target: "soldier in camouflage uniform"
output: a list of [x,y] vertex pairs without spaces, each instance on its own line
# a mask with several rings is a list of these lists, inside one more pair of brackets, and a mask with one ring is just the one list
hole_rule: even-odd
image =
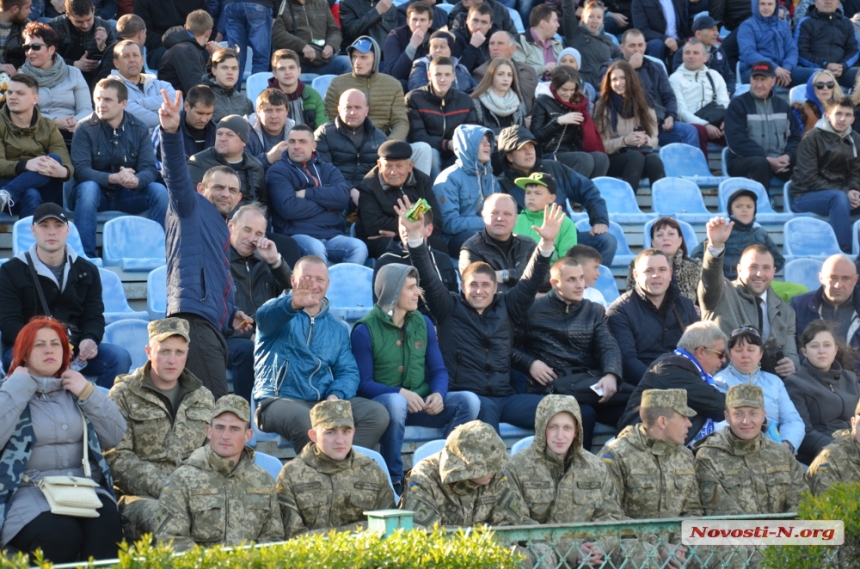
[[352,449],[352,442],[355,431],[351,405],[346,399],[319,402],[310,411],[312,429],[307,433],[312,442],[305,446],[299,456],[285,465],[277,479],[277,494],[287,539],[305,531],[334,529],[344,531],[363,525],[366,519],[364,511],[386,509],[394,507],[394,495],[386,474],[374,460]]
[[149,344],[146,348],[149,361],[130,374],[119,376],[109,394],[126,420],[128,427],[120,443],[104,453],[114,475],[125,536],[131,540],[137,540],[145,533],[153,533],[159,496],[171,473],[206,440],[205,430],[210,420],[214,400],[210,391],[185,366],[190,338],[188,321],[178,318],[169,318],[149,322]]
[[788,448],[762,435],[762,425],[765,421],[764,398],[761,387],[751,384],[738,384],[729,388],[726,397],[726,419],[729,426],[698,441],[693,447],[696,453],[696,474],[701,502],[707,515],[731,515],[781,513],[795,511],[802,493],[807,487],[804,481],[802,468]]
[[832,442],[821,450],[809,468],[806,475],[813,494],[818,495],[824,492],[835,484],[860,482],[860,403],[858,403],[851,421],[852,430],[837,431]]
[[244,541],[261,543],[284,541],[284,531],[274,482],[270,474],[255,464],[255,451],[246,445],[253,433],[250,427],[250,407],[248,401],[237,395],[224,395],[215,404],[210,425],[206,426],[206,436],[211,440],[209,444],[194,451],[184,464],[171,474],[158,502],[155,537],[158,542],[172,542],[176,551],[187,550],[197,544],[205,546],[221,545],[235,546]]
[[436,524],[456,526],[472,526],[478,524],[497,526],[529,524],[528,512],[518,492],[505,471],[508,456],[503,441],[491,426],[480,421],[472,421],[457,427],[449,436],[443,450],[424,459],[414,466],[406,481],[401,505],[403,509],[415,511],[415,523],[425,526]]

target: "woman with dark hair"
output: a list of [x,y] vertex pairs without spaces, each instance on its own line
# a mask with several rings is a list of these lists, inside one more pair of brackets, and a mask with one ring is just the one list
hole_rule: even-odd
[[653,106],[642,86],[637,73],[629,63],[622,59],[610,64],[601,85],[601,93],[595,105],[595,121],[610,160],[608,175],[626,181],[634,191],[638,188],[640,179],[648,178],[651,184],[665,176],[663,163],[656,151],[658,144],[657,119]]
[[476,112],[478,124],[491,129],[498,135],[503,128],[511,126],[525,126],[527,110],[520,91],[514,66],[510,59],[502,58],[497,58],[491,61],[483,78],[471,94]]
[[715,387],[725,394],[732,385],[747,383],[759,386],[763,391],[766,417],[769,424],[767,435],[777,441],[786,444],[792,452],[797,452],[805,435],[805,425],[789,395],[781,378],[773,374],[762,371],[760,365],[764,353],[763,342],[758,330],[749,326],[744,326],[733,331],[730,335],[727,348],[730,361],[730,365],[715,375]]
[[[653,223],[650,229],[651,246],[664,252],[669,259],[673,270],[673,279],[679,287],[681,294],[695,303],[698,303],[697,290],[698,284],[701,278],[702,268],[701,261],[689,257],[686,243],[680,226],[676,220],[670,217],[662,217]],[[627,285],[627,290],[633,289],[635,283],[632,275],[634,266],[634,262],[632,260],[628,268]]]
[[27,60],[21,68],[21,73],[33,76],[39,81],[39,112],[45,117],[53,120],[66,141],[68,146],[78,122],[93,112],[91,93],[82,72],[76,67],[67,65],[62,57],[56,52],[59,46],[59,38],[56,31],[49,25],[39,22],[29,22],[23,32],[23,47]]
[[560,65],[553,71],[550,83],[550,95],[541,95],[536,99],[532,114],[531,130],[542,149],[543,157],[558,160],[586,177],[591,178],[605,175],[609,167],[609,159],[605,152],[604,144],[588,110],[589,101],[582,90],[579,73],[575,68],[565,65]]
[[[106,394],[70,368],[70,347],[65,328],[55,319],[38,315],[22,328],[15,341],[9,375],[0,387],[0,446],[0,547],[16,549],[29,554],[40,548],[46,559],[56,564],[117,557],[119,544],[122,540],[121,522],[113,492],[113,480],[101,450],[117,446],[126,430],[125,420],[114,403],[108,399]],[[98,485],[95,491],[101,503],[95,518],[54,514],[38,484],[45,476],[86,476],[81,459],[86,455],[91,477]],[[84,447],[85,428],[87,443]]]
[[785,378],[785,384],[788,392],[805,424],[805,436],[797,454],[797,460],[809,465],[821,449],[832,442],[834,432],[851,428],[850,422],[860,398],[857,376],[853,371],[857,355],[834,330],[833,323],[821,319],[810,322],[801,337],[801,353],[805,357],[799,370]]

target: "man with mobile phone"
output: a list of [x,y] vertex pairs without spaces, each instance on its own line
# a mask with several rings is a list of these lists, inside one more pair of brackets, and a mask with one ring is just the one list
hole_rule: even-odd
[[60,39],[60,43],[57,52],[65,61],[69,65],[74,65],[82,72],[91,89],[95,82],[100,61],[104,58],[108,45],[114,44],[117,40],[113,26],[108,22],[95,15],[93,0],[65,0],[65,14],[59,16],[50,21],[49,25],[55,29]]

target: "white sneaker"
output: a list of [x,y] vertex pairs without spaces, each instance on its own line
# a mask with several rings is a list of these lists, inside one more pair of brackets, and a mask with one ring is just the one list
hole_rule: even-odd
[[4,210],[8,209],[10,216],[12,213],[11,208],[14,204],[14,202],[7,190],[0,190],[0,214]]

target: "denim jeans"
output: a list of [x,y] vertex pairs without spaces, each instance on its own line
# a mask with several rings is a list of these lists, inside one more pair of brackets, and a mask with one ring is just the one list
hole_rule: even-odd
[[599,235],[592,235],[586,231],[585,232],[577,230],[577,243],[589,246],[597,250],[602,255],[602,264],[608,267],[612,265],[617,249],[617,239],[608,231]]
[[498,432],[500,422],[508,423],[524,429],[534,429],[536,410],[544,396],[535,394],[515,394],[505,397],[498,397],[478,396],[481,404],[480,414],[478,419],[490,425]]
[[669,131],[665,131],[661,128],[659,129],[658,138],[660,146],[664,146],[670,143],[678,142],[690,145],[696,148],[700,148],[699,138],[697,129],[691,124],[685,123],[675,119],[673,128]]
[[344,235],[340,235],[327,239],[319,239],[304,235],[292,235],[291,237],[296,241],[305,255],[314,255],[321,258],[329,265],[342,262],[352,263],[363,265],[367,259],[368,253],[366,245],[358,239]]
[[[97,356],[87,361],[87,366],[80,372],[85,376],[97,376],[96,385],[109,389],[112,387],[117,376],[129,373],[132,363],[131,357],[126,349],[120,346],[106,343],[99,343]],[[8,348],[3,355],[3,365],[8,374],[11,370],[7,369],[11,363],[13,348]],[[77,349],[71,359],[77,358]]]
[[269,68],[269,59],[271,52],[271,35],[273,23],[272,9],[253,2],[239,2],[235,1],[227,3],[224,9],[226,16],[226,40],[231,47],[239,49],[240,65],[240,73],[244,73],[247,56],[247,49],[249,45],[253,50],[252,66],[251,73],[266,72]]
[[250,402],[250,399],[254,384],[254,342],[250,339],[238,337],[226,338],[229,361],[229,365],[232,375],[233,390],[235,394],[242,397]]
[[390,421],[380,440],[381,453],[387,464],[392,481],[396,483],[402,480],[404,475],[401,453],[405,429],[408,425],[425,427],[444,428],[444,439],[457,426],[476,419],[479,415],[480,403],[478,396],[469,392],[449,392],[445,398],[443,411],[436,415],[430,415],[425,412],[408,413],[406,399],[398,393],[385,394],[372,399],[386,408],[390,417]]
[[162,184],[153,182],[137,190],[124,189],[119,192],[104,193],[97,182],[89,181],[77,185],[71,196],[70,206],[75,212],[75,224],[78,229],[85,252],[88,257],[96,257],[96,243],[97,213],[105,211],[119,211],[131,214],[147,213],[147,217],[164,227],[168,201],[167,189]]
[[[62,195],[63,180],[46,176],[30,171],[25,171],[15,177],[0,179],[0,189],[6,190],[10,195],[15,205],[11,208],[13,213],[18,214],[21,218],[33,215],[36,208],[44,202],[52,202],[62,206],[63,202]],[[56,161],[61,163],[61,158],[55,154],[48,154]]]
[[840,247],[843,252],[850,254],[852,250],[852,225],[850,215],[860,213],[860,208],[851,209],[847,193],[837,190],[819,190],[805,193],[792,200],[791,205],[793,212],[809,212],[829,217],[829,222],[833,229]]
[[351,73],[352,69],[352,66],[348,57],[344,55],[334,55],[327,63],[319,67],[308,65],[302,66],[302,73],[311,73],[319,75],[339,75]]

